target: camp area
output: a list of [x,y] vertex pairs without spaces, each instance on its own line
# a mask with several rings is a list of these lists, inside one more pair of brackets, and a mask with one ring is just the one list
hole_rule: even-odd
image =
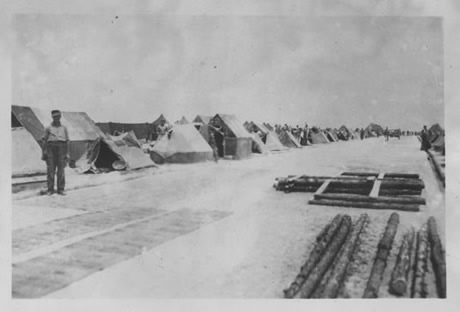
[[388,312],[419,305],[442,312],[456,295],[452,282],[458,255],[448,230],[455,225],[455,178],[455,140],[456,134],[444,106],[456,98],[449,94],[447,82],[458,67],[450,59],[451,33],[458,34],[453,18],[438,13],[452,7],[434,2],[428,6],[384,1],[360,1],[360,5],[333,1],[206,1],[134,1],[127,12],[120,1],[93,6],[97,1],[85,1],[74,8],[55,4],[52,13],[30,1],[11,17],[11,100],[5,104],[11,119],[11,158],[5,186],[6,244],[11,248],[3,257],[11,274],[5,278],[13,305],[38,309],[40,303],[56,308],[69,301],[74,309],[93,311],[92,302],[103,311],[107,301],[128,312],[142,306],[154,311],[173,310],[240,310],[240,304],[258,312],[260,300],[271,310],[321,311],[328,310],[373,312],[377,306]]

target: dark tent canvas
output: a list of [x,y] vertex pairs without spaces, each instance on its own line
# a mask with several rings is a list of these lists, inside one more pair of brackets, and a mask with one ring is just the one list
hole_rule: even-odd
[[[103,133],[89,117],[85,112],[62,112],[61,123],[67,127],[70,141],[70,153],[71,163],[77,160],[86,152],[93,142],[97,140]],[[12,113],[22,126],[30,132],[36,141],[40,144],[45,132],[45,127],[51,124],[52,120],[50,111],[35,108],[20,106],[12,106]]]
[[211,119],[210,123],[214,124],[221,125],[224,133],[223,148],[223,156],[231,156],[235,159],[240,159],[250,157],[252,148],[252,141],[251,136],[238,119],[233,115],[221,114],[217,114]]
[[279,139],[282,144],[289,148],[300,148],[301,146],[299,141],[293,136],[291,132],[283,130],[279,135]]
[[42,149],[30,133],[25,128],[21,127],[12,129],[12,176],[17,177],[46,174],[46,163],[41,160],[42,154]]
[[171,135],[165,135],[157,142],[156,142],[151,151],[151,155],[155,162],[161,163],[165,162],[170,163],[192,163],[213,160],[213,151],[209,145],[194,126],[192,123],[187,125],[175,125],[172,129]]

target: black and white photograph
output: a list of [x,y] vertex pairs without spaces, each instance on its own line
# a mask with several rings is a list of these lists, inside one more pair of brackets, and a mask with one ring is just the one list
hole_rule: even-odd
[[8,19],[9,99],[3,104],[5,123],[11,123],[7,152],[11,171],[1,184],[11,209],[3,223],[10,238],[5,242],[7,282],[12,306],[27,300],[29,309],[37,302],[98,299],[125,300],[206,299],[224,305],[220,299],[275,299],[280,308],[292,301],[302,309],[334,299],[336,310],[347,299],[386,299],[360,302],[375,304],[389,302],[397,308],[400,302],[409,310],[412,302],[421,307],[432,298],[446,309],[453,309],[459,270],[451,263],[459,260],[456,201],[458,194],[455,154],[459,152],[457,121],[459,48],[452,36],[459,24],[460,4],[452,1],[300,1],[134,1],[124,7],[120,1],[85,1],[76,7],[48,0],[43,7],[24,1],[11,5]]

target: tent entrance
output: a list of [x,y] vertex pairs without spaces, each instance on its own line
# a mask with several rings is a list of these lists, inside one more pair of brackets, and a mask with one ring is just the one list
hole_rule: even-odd
[[109,147],[103,140],[101,140],[99,146],[99,150],[97,158],[95,162],[96,169],[97,168],[102,168],[113,169],[113,168],[112,164],[116,161],[120,159],[119,158]]

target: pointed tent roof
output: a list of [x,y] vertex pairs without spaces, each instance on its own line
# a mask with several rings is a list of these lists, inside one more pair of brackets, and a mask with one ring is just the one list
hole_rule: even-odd
[[219,119],[223,122],[224,126],[224,133],[226,129],[227,131],[226,135],[230,135],[235,137],[244,138],[251,138],[250,134],[249,133],[244,127],[240,121],[239,121],[235,115],[225,114],[217,114],[212,118],[211,122],[217,119]]
[[270,131],[274,131],[274,127],[272,126],[268,123],[263,123],[264,126]]
[[153,157],[160,162],[181,163],[189,163],[205,161],[214,159],[212,149],[192,124],[185,125],[175,125],[172,129],[171,136],[166,135],[161,138],[154,146],[151,151]]
[[22,127],[12,129],[12,176],[15,177],[26,176],[31,175],[46,174],[47,171],[45,162],[41,160],[42,155],[42,151],[38,143],[28,131]]
[[179,121],[179,123],[180,125],[189,124],[189,122],[185,117],[184,115]]
[[300,148],[301,146],[297,139],[293,136],[291,132],[283,130],[279,135],[279,139],[282,144],[290,148]]
[[264,135],[271,131],[264,125],[263,124],[252,121],[248,123],[248,128],[250,129],[255,127],[257,130],[261,131]]
[[166,120],[166,118],[163,114],[159,114],[161,115],[154,121],[152,123],[153,126],[158,126],[161,122],[163,119],[166,123],[167,124],[171,124],[167,118]]
[[206,124],[210,123],[209,122],[213,117],[214,116],[198,115],[197,115],[193,121],[194,122]]

